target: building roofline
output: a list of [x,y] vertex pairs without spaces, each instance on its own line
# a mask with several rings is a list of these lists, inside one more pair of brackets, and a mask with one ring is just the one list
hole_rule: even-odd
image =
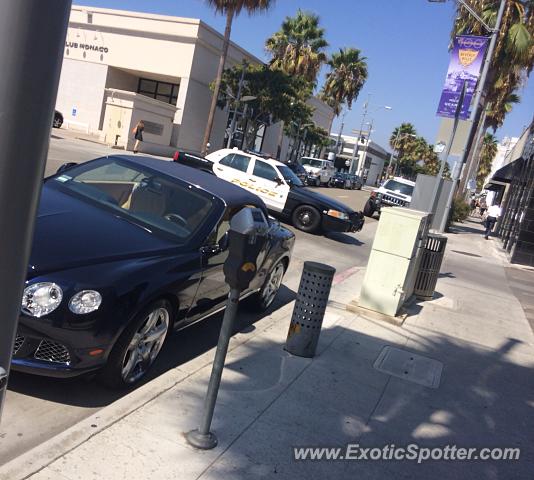
[[[154,20],[171,23],[179,23],[191,25],[195,25],[206,30],[216,36],[222,41],[224,41],[224,35],[214,28],[202,20],[197,18],[180,17],[167,15],[155,14],[143,12],[87,6],[83,5],[73,4],[71,10],[81,12],[93,12],[105,15],[112,15],[132,18]],[[266,63],[239,45],[230,40],[230,46],[259,64]],[[204,43],[206,42],[199,39]]]

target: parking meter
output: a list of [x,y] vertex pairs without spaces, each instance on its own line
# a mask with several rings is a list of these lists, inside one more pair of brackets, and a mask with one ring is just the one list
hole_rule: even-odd
[[262,210],[258,208],[247,207],[238,212],[231,220],[228,235],[229,254],[223,269],[226,281],[229,285],[231,289],[236,289],[242,291],[246,289],[256,274],[257,268],[256,262],[259,254],[266,242],[269,225]]
[[223,268],[225,279],[230,287],[230,291],[222,324],[200,423],[199,428],[186,433],[186,438],[190,445],[200,449],[210,449],[215,447],[218,442],[215,434],[210,429],[226,356],[241,292],[249,286],[257,271],[257,258],[266,241],[269,224],[262,209],[253,207],[245,207],[232,217],[228,234],[228,248],[229,254]]

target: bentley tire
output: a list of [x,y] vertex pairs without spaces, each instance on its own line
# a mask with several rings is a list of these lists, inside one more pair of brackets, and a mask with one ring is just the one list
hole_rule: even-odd
[[139,313],[121,335],[113,348],[106,365],[101,373],[100,378],[107,386],[114,388],[123,388],[135,385],[142,380],[155,361],[159,354],[170,328],[172,307],[167,300],[159,300],[151,304]]
[[249,306],[251,310],[261,312],[267,309],[273,302],[281,286],[285,270],[285,265],[283,261],[279,261],[271,269],[260,291],[251,296],[247,300],[247,306]]

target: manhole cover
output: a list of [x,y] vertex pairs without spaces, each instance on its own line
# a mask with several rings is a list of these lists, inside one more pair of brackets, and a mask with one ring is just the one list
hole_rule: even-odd
[[477,254],[472,253],[463,251],[452,250],[453,252],[468,256],[482,258],[482,256]]
[[438,388],[443,367],[442,363],[433,359],[390,346],[385,346],[374,363],[374,368],[384,373],[416,383],[431,388]]

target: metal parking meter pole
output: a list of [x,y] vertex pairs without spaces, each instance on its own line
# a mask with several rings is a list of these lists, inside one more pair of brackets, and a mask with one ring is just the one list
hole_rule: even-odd
[[223,268],[226,283],[230,286],[230,290],[219,338],[199,428],[186,433],[186,439],[190,445],[205,450],[214,448],[218,444],[217,437],[210,430],[227,352],[239,301],[240,293],[248,288],[257,271],[256,261],[260,251],[265,245],[269,225],[263,210],[258,208],[246,207],[241,210],[231,219],[228,234],[228,255]]
[[218,444],[217,437],[210,430],[216,402],[221,380],[230,339],[232,334],[234,322],[238,308],[240,292],[240,289],[231,289],[228,299],[217,346],[216,352],[202,414],[199,428],[188,433],[186,437],[189,443],[198,448],[203,449],[212,449]]
[[[0,305],[0,369],[8,374],[32,239],[34,218],[36,213],[47,154],[71,4],[71,0],[56,0],[47,2],[40,0],[1,0],[0,5],[0,63],[2,70],[0,77],[0,119],[2,126],[0,130],[0,204],[4,207],[0,213],[0,231],[2,235],[2,247],[0,251],[0,290],[2,294]],[[0,385],[0,418],[7,383],[3,381]]]

